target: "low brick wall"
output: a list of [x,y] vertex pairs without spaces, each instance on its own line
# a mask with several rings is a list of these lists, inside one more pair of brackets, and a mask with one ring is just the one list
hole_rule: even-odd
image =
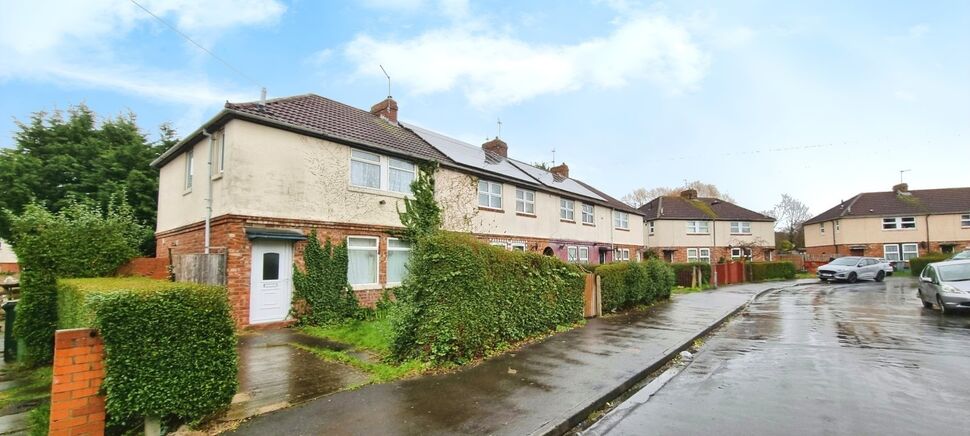
[[140,257],[132,260],[118,268],[114,275],[121,276],[141,276],[156,279],[164,280],[169,278],[168,265],[169,267],[169,259],[160,257],[156,258]]
[[105,398],[99,393],[104,376],[103,356],[104,350],[102,341],[94,329],[70,329],[56,331],[49,433],[52,436],[65,435],[103,435],[105,427]]

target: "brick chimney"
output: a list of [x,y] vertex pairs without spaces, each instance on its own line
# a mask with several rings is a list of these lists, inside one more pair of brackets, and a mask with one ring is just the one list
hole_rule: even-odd
[[569,169],[565,162],[559,165],[551,168],[550,171],[554,174],[564,178],[569,178]]
[[696,199],[698,198],[698,194],[697,190],[693,189],[686,189],[680,193],[680,196],[685,199],[691,200]]
[[497,137],[493,139],[482,144],[482,148],[486,151],[491,152],[500,156],[507,158],[508,147],[506,143]]
[[899,183],[901,184],[894,185],[892,189],[898,195],[906,195],[909,193],[908,188],[908,184],[906,183]]
[[398,103],[389,96],[387,98],[372,106],[370,112],[375,115],[382,117],[393,123],[397,123]]

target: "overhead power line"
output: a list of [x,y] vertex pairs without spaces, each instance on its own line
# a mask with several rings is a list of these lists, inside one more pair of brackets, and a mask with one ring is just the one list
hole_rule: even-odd
[[130,2],[145,12],[183,38],[213,58],[220,62],[229,69],[256,86],[262,88],[260,83],[208,49],[181,31],[176,27],[157,15],[147,8],[139,3],[135,0],[130,0]]

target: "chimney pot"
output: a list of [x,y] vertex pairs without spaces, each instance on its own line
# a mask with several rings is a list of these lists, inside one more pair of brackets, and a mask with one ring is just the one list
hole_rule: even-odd
[[696,199],[698,198],[698,194],[697,190],[693,189],[686,189],[680,193],[680,197],[690,200]]
[[372,106],[370,112],[376,116],[382,117],[393,123],[397,123],[398,103],[389,96],[387,98]]
[[559,165],[551,168],[550,171],[554,174],[564,178],[569,178],[569,169],[565,162]]
[[507,156],[508,147],[506,143],[497,137],[493,139],[482,144],[482,148],[486,151],[493,153],[507,159]]

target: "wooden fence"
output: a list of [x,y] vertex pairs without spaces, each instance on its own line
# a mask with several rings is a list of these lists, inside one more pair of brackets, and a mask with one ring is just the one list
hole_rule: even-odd
[[602,316],[602,306],[601,283],[600,277],[594,274],[586,274],[585,278],[584,299],[584,317],[587,318]]
[[194,254],[176,255],[173,259],[173,270],[176,281],[185,282],[190,282],[214,285],[226,285],[226,256],[223,252],[218,254]]
[[745,264],[741,262],[729,262],[712,265],[717,270],[717,285],[726,285],[738,283],[742,283],[746,281],[745,272]]

